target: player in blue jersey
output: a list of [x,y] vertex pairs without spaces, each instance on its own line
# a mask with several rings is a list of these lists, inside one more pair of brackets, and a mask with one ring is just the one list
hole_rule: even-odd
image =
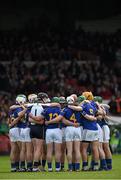
[[83,165],[82,170],[88,170],[88,162],[87,153],[87,149],[89,145],[89,142],[91,142],[92,146],[93,156],[95,161],[94,168],[97,168],[99,156],[98,153],[98,131],[96,123],[96,116],[95,118],[96,108],[95,110],[87,100],[86,102],[79,104],[82,106],[80,107],[75,107],[75,109],[72,105],[71,109],[72,108],[76,110],[79,110],[83,116],[83,118],[81,117],[82,122],[83,126],[83,135],[82,140],[83,138],[82,147],[82,155]]
[[37,95],[35,94],[29,94],[28,97],[28,103],[29,101],[27,109],[25,116],[26,124],[26,131],[27,129],[26,133],[27,131],[26,135],[27,137],[25,141],[26,143],[26,154],[27,168],[27,172],[31,172],[33,169],[32,170],[33,166],[33,150],[32,141],[30,135],[30,126],[31,128],[29,120],[29,115],[31,112],[31,108],[32,110],[33,105],[37,100]]
[[60,171],[61,152],[62,135],[62,133],[60,127],[60,123],[49,124],[48,122],[51,121],[49,122],[53,121],[53,119],[59,115],[61,110],[60,107],[46,107],[43,112],[42,114],[45,120],[46,130],[46,136],[47,152],[47,157],[48,167],[48,171],[51,172],[52,170],[52,164],[53,148],[53,144],[54,142],[54,147],[56,166],[56,171]]
[[19,163],[20,157],[19,159],[20,145],[20,141],[19,126],[18,128],[19,121],[21,118],[21,116],[18,117],[18,111],[20,110],[16,109],[15,110],[11,110],[9,113],[9,117],[8,122],[10,130],[9,129],[9,134],[11,145],[11,151],[10,155],[11,165],[11,172],[15,172],[19,170]]
[[[80,118],[80,113],[78,112],[76,112],[68,107],[66,107],[62,113],[61,111],[61,114],[63,117],[64,118],[75,124],[77,124],[80,126],[76,127],[68,125],[66,127],[65,132],[65,136],[67,151],[68,166],[68,170],[71,171],[73,170],[78,171],[80,170],[80,160],[81,156],[80,151],[80,141],[82,140],[80,124],[81,123]],[[76,99],[74,99],[74,96],[69,96],[71,97],[67,97],[67,103],[70,104],[74,104]],[[75,168],[74,166],[75,164]]]
[[[98,147],[99,151],[100,162],[100,166],[99,170],[108,170],[107,167],[105,158],[105,154],[102,146],[103,140],[103,132],[101,127],[100,124],[102,117],[103,116],[105,115],[105,110],[101,108],[100,104],[99,104],[102,100],[102,98],[98,96],[96,96],[95,95],[94,100],[90,101],[91,105],[98,109],[98,112],[101,111],[99,112],[101,113],[97,113],[97,124],[99,136],[99,149]],[[93,167],[94,161],[92,156],[91,167],[90,165],[90,170],[94,168]]]
[[[99,132],[101,139],[100,148],[102,152],[103,150],[104,155],[102,154],[103,159],[99,160],[101,161],[100,164],[100,169],[102,170],[107,168],[104,167],[106,163],[108,170],[112,169],[112,156],[109,145],[110,134],[110,130],[108,126],[108,121],[105,119],[109,119],[108,118],[107,114],[109,110],[109,105],[105,104],[102,104],[102,97],[98,96],[97,96],[93,98],[95,99],[94,100],[99,102],[100,103],[100,107],[106,112],[101,116],[99,116],[100,119],[98,121],[100,133]],[[106,162],[104,162],[104,157],[106,160]]]
[[[66,155],[66,146],[65,137],[65,133],[66,125],[65,124],[61,122],[62,137],[62,141],[61,152],[61,171],[65,171],[64,167]],[[59,99],[61,107],[61,112],[67,105],[67,104],[66,100],[64,96],[60,96],[62,97],[59,97]]]
[[[11,141],[15,141],[13,140],[16,139],[20,140],[18,141],[20,142],[21,141],[20,130],[21,124],[21,120],[23,117],[26,111],[26,108],[22,109],[21,104],[25,102],[25,96],[23,95],[18,95],[16,98],[16,102],[19,106],[19,107],[12,110],[15,114],[13,115],[18,119],[20,120],[18,121],[17,121],[16,126],[15,124],[16,128],[13,128],[15,126],[13,125],[16,121],[12,121],[10,124],[10,125],[12,128],[11,130],[10,128],[10,137]],[[21,153],[21,148],[22,150],[21,142],[20,144],[19,142],[20,153],[20,162],[22,157]],[[14,139],[13,138],[14,136]],[[21,164],[20,165],[21,167]]]
[[108,124],[108,118],[109,120],[108,115],[109,110],[107,106],[104,107],[104,105],[103,107],[105,108],[106,112],[106,114],[102,119],[102,123],[103,137],[103,149],[105,153],[106,163],[107,163],[107,167],[110,171],[112,168],[112,156],[109,144],[110,134],[110,130]]
[[[16,100],[20,106],[18,109],[19,109],[18,116],[22,116],[22,117],[19,122],[20,136],[21,147],[20,150],[20,167],[19,171],[21,172],[25,172],[26,170],[25,164],[26,156],[26,144],[25,142],[29,140],[30,142],[30,139],[28,139],[28,129],[26,129],[26,120],[25,116],[27,109],[28,108],[24,107],[24,103],[26,102],[26,96],[22,94],[20,95],[18,95],[16,99]],[[24,112],[24,114],[22,113]],[[23,117],[22,115],[23,114]]]
[[[67,107],[68,108],[64,108],[64,109],[57,118],[53,119],[53,121],[51,121],[51,124],[55,122],[56,124],[56,122],[60,122],[62,120],[65,125],[66,125],[65,130],[65,138],[67,150],[68,167],[68,170],[71,171],[72,171],[72,156],[73,150],[74,150],[76,157],[75,156],[76,164],[76,171],[79,171],[80,165],[80,146],[81,132],[79,127],[76,126],[79,126],[79,122],[78,124],[77,119],[79,119],[79,116],[78,111],[75,115],[74,111]],[[74,98],[72,97],[68,97],[67,100],[68,103],[74,103]],[[73,145],[74,143],[74,147],[73,149]],[[76,129],[74,128],[77,127]]]

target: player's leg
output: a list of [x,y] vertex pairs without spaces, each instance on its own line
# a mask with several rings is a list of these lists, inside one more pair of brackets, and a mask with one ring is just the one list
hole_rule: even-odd
[[60,165],[61,159],[61,143],[55,143],[55,156],[56,166],[56,170],[57,172],[61,170],[61,163]]
[[43,140],[41,139],[34,138],[36,139],[33,141],[35,141],[34,146],[35,144],[34,151],[34,158],[33,171],[36,172],[34,171],[39,171],[39,165],[40,157],[42,153]]
[[87,150],[89,146],[89,142],[83,141],[82,144],[82,148],[81,152],[82,158],[82,169],[83,171],[87,171],[88,169],[88,157]]
[[106,125],[104,126],[103,127],[103,148],[105,155],[107,166],[107,167],[110,171],[112,168],[112,155],[109,144],[110,134],[110,130],[108,126]]
[[65,135],[65,128],[63,128],[62,131],[62,138],[61,151],[61,171],[64,171],[64,166],[66,153],[66,148]]
[[12,128],[11,130],[10,128],[9,134],[11,145],[10,159],[11,161],[11,171],[14,172],[18,171],[19,167],[19,147],[17,142],[19,141],[19,133],[18,128]]
[[27,165],[27,169],[28,173],[30,171],[32,171],[33,161],[33,152],[32,154],[33,150],[32,142],[26,142],[26,155]]
[[100,164],[98,164],[99,158],[99,144],[98,140],[96,141],[92,141],[91,143],[92,155],[94,163],[93,161],[92,171],[93,170],[98,170],[99,169],[98,165]]
[[66,127],[65,132],[66,145],[67,153],[68,166],[68,170],[71,171],[73,170],[72,161],[73,146],[73,142],[74,132],[74,127]]
[[64,166],[66,153],[66,142],[63,141],[61,145],[61,171],[64,171]]
[[61,129],[57,128],[55,129],[54,130],[53,134],[55,149],[55,156],[56,166],[56,170],[57,172],[61,170],[61,164],[60,166],[61,162],[61,152],[62,138],[62,133]]
[[46,149],[46,143],[44,139],[43,141],[42,153],[40,161],[41,168],[41,171],[45,171],[46,159],[47,150]]
[[68,166],[68,170],[71,171],[72,171],[72,159],[73,145],[73,141],[68,141],[66,142],[67,154]]
[[80,160],[81,156],[80,151],[80,142],[82,139],[80,127],[76,128],[73,129],[75,129],[74,133],[75,131],[74,136],[74,140],[73,147],[75,162],[75,171],[79,171],[80,169]]
[[52,163],[53,149],[53,131],[55,130],[51,129],[47,129],[46,132],[46,138],[47,152],[47,157],[48,171],[51,172],[53,171],[52,167]]
[[26,149],[26,155],[27,167],[27,171],[30,172],[32,171],[32,167],[33,163],[32,154],[33,149],[31,140],[30,135],[30,128],[26,128],[25,131],[25,135]]
[[107,170],[107,166],[106,162],[105,155],[103,148],[102,142],[99,142],[99,151],[100,165],[100,170]]
[[27,171],[26,170],[25,166],[26,154],[26,143],[25,142],[21,142],[20,156],[20,170],[18,171],[23,172]]
[[88,130],[87,129],[83,129],[82,141],[81,145],[82,151],[81,149],[82,161],[82,169],[83,171],[87,171],[88,169],[88,153],[87,152],[89,145],[90,142],[89,141],[90,139],[86,137],[90,137],[88,135]]
[[47,150],[46,149],[46,143],[45,138],[46,130],[44,125],[42,129],[43,129],[43,142],[42,153],[40,161],[41,165],[41,171],[45,171],[46,159]]
[[79,171],[80,169],[80,160],[81,156],[80,151],[80,141],[74,141],[74,148],[75,162],[75,171]]
[[25,132],[24,128],[20,128],[20,140],[21,144],[20,147],[20,170],[18,171],[23,172],[27,171],[26,170],[26,166],[25,168],[26,164],[25,165],[26,157],[26,147],[25,136]]
[[52,163],[53,149],[53,143],[51,142],[52,143],[47,143],[47,159],[48,167],[48,171],[51,172],[52,170]]
[[99,150],[98,148],[99,152],[100,164],[100,168],[98,169],[103,170],[107,170],[107,166],[105,158],[105,155],[102,144],[103,142],[103,132],[101,127],[97,124],[98,125],[99,137]]
[[[98,170],[99,170],[99,131],[97,130],[88,130],[87,133],[88,131],[87,136],[88,134],[87,138],[89,141],[90,141],[92,153],[92,158],[93,160],[92,163],[93,161],[92,166],[92,170],[95,170],[93,171]],[[88,139],[88,135],[90,138]]]
[[10,154],[11,168],[11,172],[16,172],[19,168],[19,151],[18,146],[16,142],[11,142],[11,150]]

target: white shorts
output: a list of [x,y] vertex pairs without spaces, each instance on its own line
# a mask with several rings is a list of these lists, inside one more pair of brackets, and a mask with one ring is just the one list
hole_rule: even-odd
[[83,129],[83,135],[82,140],[85,141],[89,141],[90,142],[99,140],[99,134],[98,130],[93,130]]
[[66,128],[65,127],[61,129],[62,131],[62,142],[65,142],[66,139],[65,134],[65,130]]
[[12,142],[16,142],[20,141],[20,128],[16,127],[13,128],[12,127],[9,131],[9,135],[11,143]]
[[31,142],[30,133],[30,128],[26,127],[28,128],[20,128],[20,141],[23,142]]
[[105,125],[102,127],[103,133],[103,141],[104,143],[108,143],[110,139],[110,130],[108,126],[109,125]]
[[99,142],[102,143],[103,143],[103,131],[99,124],[97,123],[98,130],[99,134]]
[[68,126],[67,128],[66,126],[65,132],[65,136],[66,142],[73,141],[81,141],[82,139],[81,132],[81,128],[79,127]]
[[46,144],[53,143],[53,142],[56,143],[62,143],[62,130],[60,128],[57,128],[53,129],[47,129],[46,132]]

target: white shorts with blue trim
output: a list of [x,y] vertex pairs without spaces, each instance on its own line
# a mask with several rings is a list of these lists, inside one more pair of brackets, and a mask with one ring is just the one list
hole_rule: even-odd
[[28,127],[26,128],[20,128],[20,141],[23,142],[31,142],[30,133],[30,128]]
[[108,143],[110,139],[110,130],[108,126],[109,125],[105,125],[102,127],[103,133],[103,141],[104,143]]
[[46,132],[46,144],[53,143],[62,143],[62,130],[59,128],[56,128],[52,129],[47,129]]
[[65,138],[66,142],[73,141],[82,141],[82,134],[81,129],[82,131],[81,127],[77,127],[70,126],[66,127],[65,132]]
[[83,141],[87,141],[91,142],[94,141],[98,141],[99,139],[99,131],[97,130],[93,130],[83,129],[83,135],[82,139]]
[[11,142],[16,142],[20,141],[20,128],[16,127],[14,127],[10,129],[9,132],[9,137]]

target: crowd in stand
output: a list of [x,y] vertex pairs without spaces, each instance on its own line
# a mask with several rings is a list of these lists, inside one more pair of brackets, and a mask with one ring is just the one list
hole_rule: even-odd
[[79,60],[81,59],[85,60],[89,59],[88,55],[90,54],[92,59],[93,58],[99,58],[104,61],[110,62],[112,61],[114,62],[116,58],[115,59],[116,52],[118,56],[121,46],[121,31],[119,30],[116,32],[111,34],[95,32],[86,32],[82,29],[80,27],[80,29],[68,32],[53,29],[47,28],[47,29],[43,31],[40,26],[40,28],[36,30],[34,29],[19,32],[15,31],[9,32],[0,32],[0,59],[4,61],[8,60],[13,61],[37,61],[48,60],[53,59],[57,61],[60,60],[72,60],[75,58]]
[[[71,32],[58,32],[54,30],[47,30],[43,32],[41,30],[28,32],[27,31],[15,32],[16,31],[8,32],[0,32],[0,91],[8,93],[6,94],[0,95],[0,122],[4,119],[6,119],[7,114],[9,105],[13,103],[13,100],[17,94],[22,93],[28,94],[29,93],[34,93],[42,91],[47,92],[50,96],[61,95],[66,95],[74,93],[80,94],[83,90],[91,90],[94,94],[101,95],[105,99],[110,99],[112,95],[116,96],[121,97],[121,78],[120,63],[116,63],[120,61],[121,36],[121,32],[120,30],[113,34],[99,33],[86,32],[81,29],[75,31]],[[34,62],[33,66],[28,66],[30,60]],[[83,59],[86,63],[80,63]],[[9,62],[9,64],[4,64],[5,62]],[[92,64],[89,60],[93,60]],[[27,66],[25,63],[26,60]]]

